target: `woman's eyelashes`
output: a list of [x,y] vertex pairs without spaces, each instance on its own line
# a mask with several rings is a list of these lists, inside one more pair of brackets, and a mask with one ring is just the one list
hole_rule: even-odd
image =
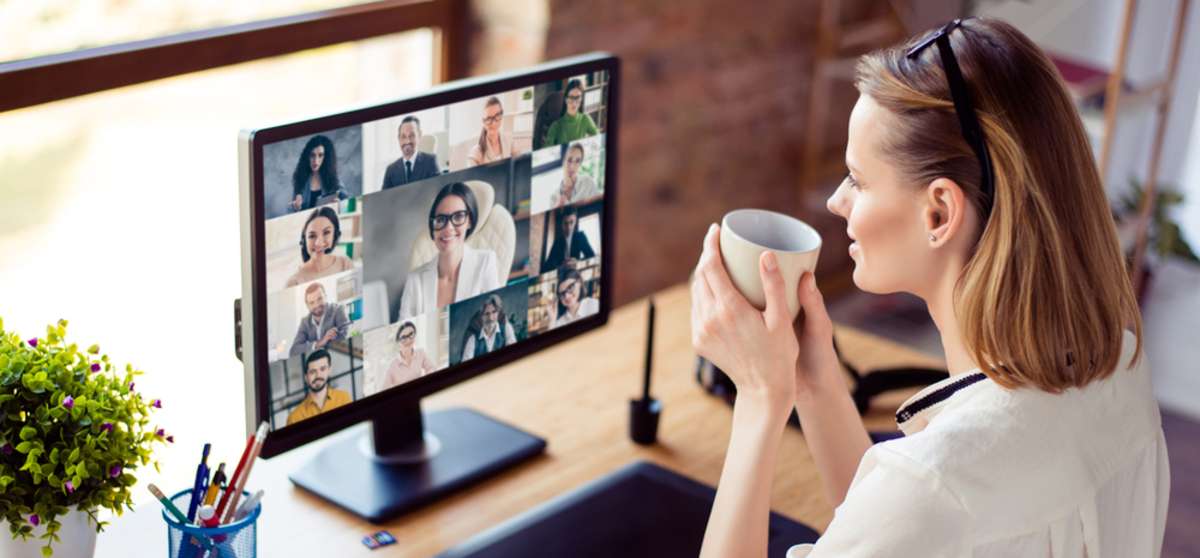
[[849,184],[851,188],[856,189],[862,188],[861,187],[860,183],[854,178],[852,174],[847,173],[847,174],[844,180]]

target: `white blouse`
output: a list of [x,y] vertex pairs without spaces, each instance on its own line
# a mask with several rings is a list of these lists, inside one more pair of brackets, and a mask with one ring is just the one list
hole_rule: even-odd
[[986,379],[962,387],[979,372],[968,372],[927,387],[903,405],[898,415],[906,437],[876,444],[865,453],[844,502],[836,509],[834,519],[816,544],[792,546],[787,558],[862,557],[992,557],[1115,558],[1160,556],[1169,492],[1168,460],[1158,407],[1151,391],[1149,367],[1145,357],[1132,367],[1128,364],[1137,339],[1126,330],[1120,366],[1110,378],[1056,395],[1031,388],[1007,390]]
[[[496,254],[490,249],[478,249],[463,245],[464,253],[459,265],[459,276],[453,301],[456,302],[501,288]],[[408,273],[402,293],[399,318],[415,317],[437,308],[437,268],[438,258],[436,254],[432,259]]]

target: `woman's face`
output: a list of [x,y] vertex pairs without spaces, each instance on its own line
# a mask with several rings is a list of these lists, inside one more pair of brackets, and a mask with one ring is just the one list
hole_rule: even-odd
[[558,290],[560,301],[565,307],[573,310],[579,303],[580,291],[580,285],[578,280],[571,278],[559,285]]
[[323,163],[325,155],[325,147],[322,145],[317,145],[310,153],[309,157],[310,169],[313,174],[318,173]]
[[399,335],[399,341],[398,346],[401,351],[409,351],[414,345],[416,332],[414,328],[410,327],[405,327]]
[[[467,232],[471,225],[466,203],[459,197],[455,195],[449,195],[442,199],[438,204],[435,210],[435,217],[445,217],[445,226],[438,231],[435,227],[434,236],[435,245],[439,252],[445,252],[461,248]],[[454,218],[456,214],[460,213],[461,224],[455,224]],[[461,217],[465,212],[466,218]]]
[[581,150],[572,148],[568,150],[567,156],[564,162],[564,171],[567,177],[573,180],[578,176],[579,171],[582,161],[583,156]]
[[923,219],[924,205],[922,197],[923,189],[904,182],[897,168],[880,152],[881,141],[893,116],[867,95],[861,95],[850,116],[846,160],[849,173],[827,202],[827,209],[847,220],[847,233],[853,241],[849,248],[849,253],[855,264],[853,279],[858,288],[871,293],[914,292],[932,278],[927,276],[933,267],[929,242]]
[[577,114],[582,103],[583,93],[582,89],[576,88],[567,92],[565,97],[567,114],[573,116]]
[[501,105],[497,104],[490,104],[485,107],[483,120],[483,124],[489,135],[493,136],[499,132],[503,115],[503,110]]
[[323,216],[320,216],[310,221],[305,230],[305,240],[307,251],[311,257],[317,257],[333,247],[334,241],[335,231],[333,223],[327,218]]

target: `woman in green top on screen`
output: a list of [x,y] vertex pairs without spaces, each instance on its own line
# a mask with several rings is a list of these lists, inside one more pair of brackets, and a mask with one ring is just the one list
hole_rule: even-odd
[[550,125],[542,145],[547,146],[563,144],[597,134],[598,130],[592,118],[581,111],[584,93],[582,83],[577,79],[573,79],[568,82],[565,93],[564,113]]

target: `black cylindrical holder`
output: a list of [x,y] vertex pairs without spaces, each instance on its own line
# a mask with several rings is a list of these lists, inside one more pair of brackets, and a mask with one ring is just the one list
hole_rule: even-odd
[[650,445],[656,443],[658,424],[662,409],[661,401],[653,398],[647,399],[635,399],[630,401],[630,437],[636,443],[643,445]]

